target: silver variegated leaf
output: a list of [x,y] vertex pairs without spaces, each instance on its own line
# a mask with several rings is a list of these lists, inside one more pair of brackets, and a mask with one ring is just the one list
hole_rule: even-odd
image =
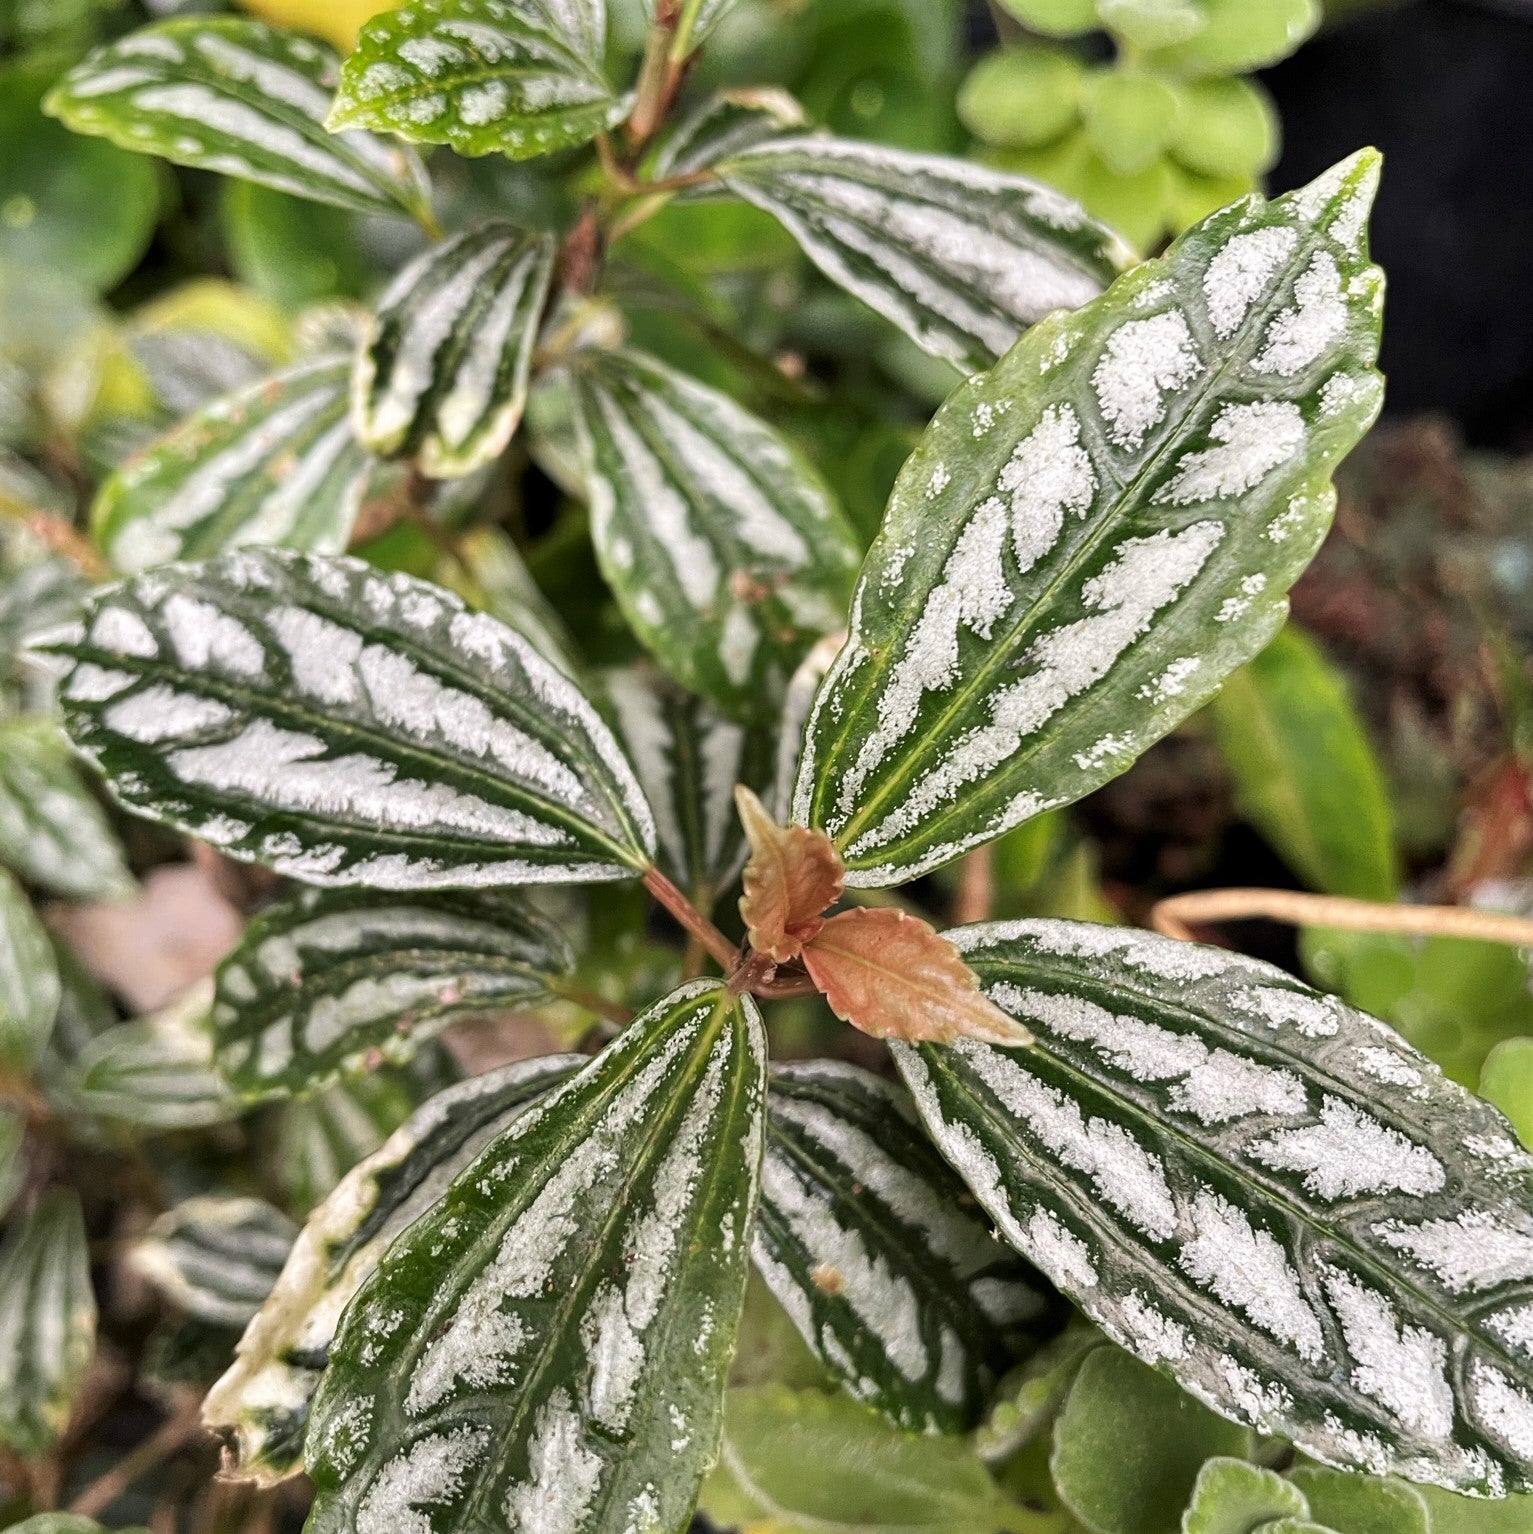
[[36,560],[0,574],[0,656],[4,674],[9,675],[20,652],[33,637],[76,617],[88,588],[77,567],[61,557]]
[[429,217],[430,187],[415,151],[366,132],[333,133],[324,126],[338,74],[337,54],[322,44],[247,18],[180,18],[143,28],[95,50],[63,78],[47,99],[46,109],[76,131],[105,137],[123,148],[266,185],[295,196],[360,211]]
[[22,1187],[26,1173],[26,1153],[25,1149],[27,1124],[23,1111],[9,1107],[0,1107],[0,1218],[9,1211]]
[[[690,49],[697,48],[717,24],[736,4],[738,0],[700,0],[694,5],[671,6],[674,13],[691,12],[691,22],[687,42]],[[655,0],[643,0],[645,12],[652,20],[656,9]]]
[[660,867],[701,908],[708,909],[739,873],[747,856],[744,832],[735,809],[734,788],[739,782],[764,793],[774,765],[768,732],[730,720],[708,703],[642,666],[608,672],[604,683],[617,729],[655,814]]
[[495,459],[505,448],[520,421],[526,398],[531,359],[552,273],[555,243],[551,236],[527,234],[508,224],[489,222],[430,248],[405,267],[383,295],[356,364],[352,388],[353,417],[360,440],[379,455],[414,457],[427,475],[440,479],[463,477]]
[[92,510],[93,531],[112,565],[128,573],[171,561],[203,559],[243,544],[274,544],[328,553],[345,549],[375,463],[354,437],[347,406],[350,361],[332,355],[305,362],[210,403],[135,454],[103,483]]
[[651,1008],[574,1079],[514,1123],[389,1250],[347,1310],[314,1406],[307,1444],[308,1472],[318,1488],[310,1534],[415,1523],[438,1534],[490,1524],[587,1532],[683,1528],[719,1441],[724,1383],[743,1297],[763,1134],[765,1040],[754,1002],[706,981],[685,985]]
[[817,1062],[783,1065],[772,1073],[762,1191],[753,1247],[755,1264],[812,1350],[849,1391],[907,1430],[960,1433],[976,1423],[992,1387],[1011,1359],[1010,1341],[1019,1323],[1042,1312],[1044,1301],[1013,1252],[993,1237],[986,1216],[932,1149],[903,1091],[854,1065]]
[[62,1434],[94,1353],[97,1309],[90,1282],[87,1242],[78,1196],[62,1188],[46,1194],[33,1209],[14,1218],[0,1253],[0,1444],[29,1459],[45,1454]]
[[648,806],[611,732],[569,678],[514,631],[441,589],[404,574],[383,575],[357,560],[249,549],[194,566],[166,567],[97,593],[88,608],[83,631],[51,646],[72,662],[60,694],[74,744],[102,767],[114,792],[129,807],[198,836],[234,856],[313,883],[395,889],[617,879],[646,867],[655,835]]
[[1286,593],[1324,537],[1335,501],[1329,475],[1377,414],[1383,386],[1375,369],[1383,279],[1368,262],[1364,228],[1378,173],[1378,155],[1363,151],[1302,190],[1268,204],[1250,197],[1190,230],[1162,260],[1143,263],[1092,305],[1039,324],[995,369],[960,388],[944,405],[898,479],[883,528],[863,568],[847,644],[823,686],[808,724],[794,803],[795,818],[830,833],[847,864],[849,886],[883,886],[922,874],[1048,808],[1076,800],[1112,777],[1210,697],[1225,677],[1268,642],[1286,616]]
[[690,690],[702,694],[735,716],[759,715],[774,708],[788,673],[818,636],[842,623],[858,552],[850,529],[818,475],[777,432],[718,392],[638,352],[585,353],[571,376],[597,558],[630,626],[655,657]]
[[235,1118],[244,1110],[215,1069],[209,1019],[213,987],[211,981],[196,985],[182,997],[149,1016],[108,1028],[90,1040],[58,1082],[58,1096],[71,1113],[118,1122],[151,1132],[203,1128]]
[[1148,934],[1078,923],[1039,921],[961,928],[950,934],[994,1001],[1036,1033],[1035,1048],[897,1046],[898,1062],[930,1133],[1008,1238],[1114,1339],[1225,1415],[1285,1437],[1322,1462],[1494,1496],[1533,1486],[1533,1166],[1502,1118],[1380,1023],[1256,960]]
[[334,130],[361,127],[386,131],[417,142],[445,144],[464,156],[498,154],[521,160],[581,144],[623,121],[631,100],[614,92],[602,71],[606,10],[600,0],[411,0],[370,20],[344,67],[329,123]]
[[262,1199],[202,1194],[184,1200],[156,1219],[130,1250],[128,1260],[134,1271],[175,1307],[199,1319],[230,1326],[242,1326],[256,1314],[269,1295],[291,1250],[298,1229],[285,1215]]
[[17,716],[0,722],[0,861],[33,883],[58,895],[81,899],[111,899],[132,890],[133,884],[120,844],[96,800],[80,780],[71,761],[67,745],[51,721]]
[[562,1055],[508,1065],[443,1090],[410,1117],[383,1145],[349,1172],[307,1219],[267,1300],[240,1341],[235,1362],[208,1394],[202,1414],[207,1427],[232,1437],[238,1474],[268,1485],[300,1471],[309,1404],[321,1376],[343,1310],[395,1238],[435,1204],[460,1173],[525,1110],[587,1063],[581,1056]]
[[[659,133],[646,159],[646,175],[653,181],[692,176],[712,169],[722,160],[782,136],[786,131],[805,126],[804,108],[788,93],[774,86],[719,91],[678,116]],[[680,194],[691,198],[728,195],[719,187],[705,182]]]
[[550,998],[549,981],[573,966],[568,946],[556,928],[515,896],[424,895],[392,898],[363,890],[305,891],[292,894],[251,921],[240,944],[218,969],[212,1019],[218,1069],[247,1099],[312,1093],[341,1078],[375,1070],[381,1061],[404,1061],[454,1019],[535,1005]]
[[53,1027],[61,998],[61,983],[51,941],[24,892],[11,876],[0,868],[0,1067],[25,1071],[37,1060]]
[[716,164],[717,172],[731,192],[778,218],[825,275],[890,320],[925,350],[971,372],[988,366],[1011,348],[1023,330],[1057,309],[1075,309],[1097,296],[1134,258],[1122,241],[1068,198],[1039,183],[970,162],[818,135],[801,135],[763,143]]

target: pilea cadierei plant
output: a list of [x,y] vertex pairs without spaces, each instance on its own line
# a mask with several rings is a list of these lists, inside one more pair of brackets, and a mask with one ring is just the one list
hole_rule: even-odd
[[[1062,1301],[1211,1409],[1330,1466],[1491,1497],[1533,1488],[1533,1167],[1500,1118],[1379,1022],[1253,959],[1131,930],[1049,919],[937,930],[890,892],[1101,786],[1201,706],[1279,631],[1291,588],[1329,527],[1332,471],[1376,416],[1382,283],[1365,238],[1379,160],[1364,150],[1294,194],[1225,207],[1144,264],[1074,203],[1010,174],[815,133],[781,91],[688,92],[689,68],[729,0],[658,0],[633,88],[612,82],[603,0],[413,0],[368,22],[351,58],[248,19],[188,18],[139,29],[92,53],[53,90],[48,109],[80,133],[343,208],[416,219],[433,237],[363,316],[331,317],[296,364],[199,409],[106,480],[93,526],[118,576],[33,645],[54,670],[67,734],[126,808],[298,883],[260,913],[201,999],[223,1090],[248,1103],[302,1097],[413,1059],[452,1021],[565,997],[607,1017],[604,1047],[506,1065],[440,1090],[295,1229],[258,1201],[181,1204],[145,1238],[140,1266],[245,1334],[203,1415],[230,1439],[233,1472],[268,1484],[307,1471],[314,1534],[681,1531],[718,1451],[725,1384],[752,1266],[841,1389],[908,1432],[943,1436],[974,1428],[1037,1315]],[[741,199],[777,219],[824,274],[965,375],[906,463],[866,558],[820,478],[775,429],[714,388],[626,344],[621,294],[604,283],[607,246],[668,202]],[[343,553],[378,486],[425,520],[495,465],[520,427],[551,474],[586,498],[598,565],[653,668],[591,674],[533,594],[496,610]],[[576,150],[589,195],[561,234],[496,219],[441,230],[419,144],[516,160]],[[575,975],[573,901],[613,881],[640,883],[687,935],[682,982],[667,992],[594,997]],[[771,1058],[774,1006],[819,993],[845,1022],[891,1043],[894,1072]],[[38,1306],[88,1304],[77,1208],[43,1202],[4,1260],[35,1269]],[[1306,1515],[1305,1483],[1240,1465],[1217,1474],[1277,1481],[1268,1523]]]

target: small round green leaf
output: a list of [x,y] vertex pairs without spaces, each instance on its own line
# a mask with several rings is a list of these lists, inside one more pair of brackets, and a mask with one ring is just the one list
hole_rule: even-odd
[[1358,1475],[1321,1466],[1301,1465],[1288,1472],[1288,1480],[1301,1491],[1308,1503],[1308,1515],[1337,1534],[1440,1534],[1431,1518],[1422,1492],[1403,1481]]
[[1533,1149],[1533,1038],[1520,1037],[1503,1041],[1490,1050],[1481,1072],[1478,1093],[1504,1112],[1526,1147]]
[[1276,111],[1265,89],[1255,81],[1233,78],[1186,82],[1180,89],[1181,106],[1170,143],[1171,152],[1184,167],[1207,177],[1256,177],[1268,170],[1277,158],[1280,131]]
[[1054,36],[1072,36],[1091,30],[1098,25],[1096,0],[1000,0],[1004,8],[1035,31]]
[[1318,26],[1323,15],[1319,0],[1198,0],[1208,20],[1205,28],[1185,42],[1163,49],[1154,55],[1155,66],[1192,76],[1241,74],[1272,64],[1292,53]]
[[1207,13],[1199,0],[1097,0],[1097,10],[1101,23],[1125,42],[1143,52],[1184,42],[1202,32],[1208,23]]
[[1002,49],[985,56],[966,77],[958,97],[957,110],[967,128],[988,143],[1004,147],[1033,147],[1054,141],[1078,120],[1084,68],[1076,57],[1064,49],[1035,46]]
[[1125,69],[1108,69],[1088,77],[1081,95],[1082,113],[1089,139],[1097,153],[1114,172],[1132,176],[1154,163],[1173,134],[1179,110],[1178,95],[1174,88],[1158,76]]
[[1181,1523],[1181,1534],[1252,1534],[1258,1525],[1284,1517],[1307,1517],[1311,1510],[1302,1489],[1274,1472],[1241,1459],[1217,1457],[1207,1460],[1200,1469]]

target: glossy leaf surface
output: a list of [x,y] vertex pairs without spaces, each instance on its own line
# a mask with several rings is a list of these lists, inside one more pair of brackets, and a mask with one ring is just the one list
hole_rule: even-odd
[[548,999],[548,978],[567,971],[573,962],[562,934],[520,900],[446,895],[408,899],[355,891],[301,891],[260,914],[250,923],[239,947],[219,968],[212,1018],[218,1067],[236,1090],[250,1098],[315,1092],[340,1078],[374,1070],[382,1060],[403,1061],[455,1018],[525,1008]]
[[1377,174],[1377,156],[1364,152],[1288,198],[1238,203],[1187,234],[1163,260],[1143,263],[1095,303],[1037,326],[997,367],[951,395],[900,475],[884,525],[863,568],[848,642],[817,696],[795,791],[794,819],[830,832],[843,855],[849,885],[881,886],[919,875],[1052,806],[1073,801],[1117,774],[1208,697],[1228,673],[1265,645],[1284,618],[1287,591],[1322,540],[1334,505],[1329,473],[1377,414],[1380,274],[1368,264],[1363,229]]
[[1116,1340],[1224,1414],[1285,1437],[1323,1462],[1498,1496],[1533,1482],[1527,1427],[1533,1422],[1533,1165],[1496,1112],[1451,1081],[1382,1024],[1256,960],[1137,932],[1060,921],[959,928],[953,935],[995,1001],[1035,1030],[1033,1050],[899,1048],[899,1062],[929,1130],[1010,1239]]
[[1010,349],[1022,331],[1056,309],[1075,309],[1096,297],[1132,257],[1119,239],[1072,201],[1038,183],[973,163],[823,136],[801,136],[769,142],[722,161],[716,170],[730,190],[780,220],[824,274],[897,325],[922,348],[971,372],[988,366]]
[[359,561],[250,549],[201,564],[148,573],[94,596],[83,632],[56,646],[73,663],[61,691],[70,734],[128,806],[211,842],[228,854],[316,884],[360,884],[393,889],[613,879],[646,866],[654,836],[649,809],[611,733],[573,683],[514,631],[439,588],[402,574],[381,575]]
[[588,1531],[683,1528],[718,1441],[724,1380],[742,1300],[762,1140],[765,1042],[753,1001],[731,998],[714,982],[693,982],[656,1004],[573,1080],[511,1126],[392,1247],[349,1307],[312,1411],[307,1466],[318,1490],[310,1531],[364,1530],[408,1518],[439,1533],[495,1522]]
[[104,136],[124,148],[259,183],[296,196],[361,211],[420,215],[429,208],[429,185],[415,152],[369,133],[330,133],[324,126],[338,69],[337,54],[323,45],[249,19],[195,17],[144,27],[96,50],[66,75],[47,100],[47,109],[76,131]]

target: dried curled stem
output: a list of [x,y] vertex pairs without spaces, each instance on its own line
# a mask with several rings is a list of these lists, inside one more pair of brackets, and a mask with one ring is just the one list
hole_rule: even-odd
[[1262,917],[1303,927],[1322,927],[1493,942],[1533,948],[1533,919],[1463,907],[1377,903],[1349,898],[1258,888],[1233,888],[1181,894],[1158,902],[1151,911],[1150,924],[1158,933],[1183,940],[1194,940],[1193,924]]

